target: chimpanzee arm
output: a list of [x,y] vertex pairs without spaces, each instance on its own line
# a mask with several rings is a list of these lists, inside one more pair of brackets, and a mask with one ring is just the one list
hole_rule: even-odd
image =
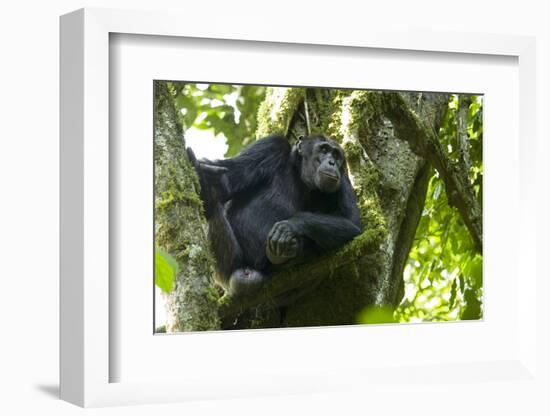
[[313,252],[326,251],[340,247],[362,232],[357,225],[351,220],[335,215],[307,212],[300,212],[289,219],[275,223],[268,236],[266,244],[266,255],[269,261],[275,265],[285,263],[292,259],[307,256]]
[[288,163],[291,151],[291,147],[286,138],[279,136],[271,136],[257,141],[247,148],[236,157],[227,159],[213,161],[203,160],[199,163],[206,167],[221,167],[226,169],[225,174],[227,181],[227,199],[231,199],[234,195],[251,189],[269,180],[273,177],[275,172],[279,171],[285,163]]
[[314,244],[323,250],[328,250],[340,247],[361,233],[361,229],[350,220],[334,215],[305,212],[297,214],[288,220],[292,228],[298,236],[306,237],[314,242]]
[[268,236],[266,244],[266,254],[270,262],[276,265],[285,263],[292,259],[309,255],[312,249],[326,251],[340,247],[361,233],[361,223],[355,197],[348,178],[344,176],[337,206],[333,213],[299,212],[288,219],[275,223]]
[[344,176],[342,182],[338,206],[334,213],[328,214],[324,214],[312,212],[301,212],[296,214],[287,220],[292,229],[298,236],[305,237],[312,241],[317,246],[323,250],[328,250],[340,247],[361,233],[361,224],[359,211],[357,207],[356,198],[348,178]]

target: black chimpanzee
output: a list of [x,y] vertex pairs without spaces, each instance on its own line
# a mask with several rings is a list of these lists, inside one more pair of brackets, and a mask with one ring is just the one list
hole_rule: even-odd
[[197,161],[191,149],[187,153],[199,176],[206,215],[209,222],[209,234],[215,254],[222,285],[233,294],[237,295],[255,290],[276,270],[284,266],[296,263],[308,256],[342,246],[361,232],[360,218],[355,196],[347,174],[345,157],[342,148],[334,141],[323,136],[302,137],[293,148],[283,136],[271,136],[254,142],[234,158],[213,161],[202,159]]

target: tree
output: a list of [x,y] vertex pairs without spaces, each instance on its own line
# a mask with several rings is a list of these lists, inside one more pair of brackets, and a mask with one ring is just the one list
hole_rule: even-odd
[[[201,213],[202,205],[198,195],[199,185],[196,175],[185,154],[185,144],[182,128],[176,109],[172,92],[165,83],[155,82],[155,136],[154,140],[155,178],[155,204],[156,242],[172,254],[180,265],[173,287],[167,288],[167,303],[169,311],[169,331],[187,331],[215,329],[219,328],[218,303],[219,294],[213,283],[214,265],[209,248],[206,231],[207,225]],[[158,266],[162,257],[155,262],[157,279],[159,275]]]
[[[171,319],[169,330],[191,330],[220,328],[234,322],[238,315],[238,328],[279,327],[281,320],[272,300],[282,293],[294,295],[300,300],[285,308],[285,326],[341,325],[362,322],[391,321],[404,295],[404,270],[410,259],[411,249],[425,210],[427,193],[434,194],[433,186],[444,186],[448,198],[450,214],[461,218],[472,244],[467,248],[481,254],[482,232],[480,200],[474,186],[480,177],[470,178],[471,160],[468,144],[469,109],[474,104],[466,96],[454,113],[448,109],[457,97],[439,93],[408,93],[310,88],[266,88],[258,95],[252,90],[246,91],[259,105],[258,110],[245,113],[249,121],[251,112],[256,122],[248,122],[248,130],[241,128],[240,132],[250,141],[250,125],[256,128],[256,138],[279,132],[293,141],[302,134],[319,133],[331,136],[343,146],[348,161],[350,177],[357,196],[364,230],[362,234],[339,250],[305,264],[278,273],[260,292],[245,298],[234,299],[220,290],[212,279],[214,262],[206,240],[206,223],[202,216],[196,176],[185,157],[185,146],[181,125],[190,124],[175,109],[185,87],[180,84],[156,83],[155,163],[157,244],[175,257],[180,269],[173,288],[167,295]],[[210,128],[230,131],[232,119],[227,108],[223,113],[210,111],[200,122]],[[460,293],[465,300],[468,287],[478,303],[480,286],[460,284]],[[454,147],[440,138],[442,129],[457,131],[444,137],[448,140],[452,135],[459,145]],[[228,153],[235,154],[239,148],[233,137]],[[459,289],[459,284],[453,281],[455,303]]]

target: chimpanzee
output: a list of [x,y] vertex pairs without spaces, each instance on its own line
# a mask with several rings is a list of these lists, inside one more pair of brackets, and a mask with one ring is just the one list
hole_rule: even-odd
[[271,136],[255,141],[234,158],[212,161],[205,159],[197,160],[189,147],[188,155],[198,174],[201,185],[201,193],[209,226],[209,234],[216,259],[222,286],[235,296],[257,290],[268,279],[271,273],[285,266],[299,262],[309,256],[342,246],[361,232],[360,218],[355,196],[347,173],[345,156],[341,147],[334,141],[323,136],[301,137],[297,144],[292,147],[286,138],[281,136]]

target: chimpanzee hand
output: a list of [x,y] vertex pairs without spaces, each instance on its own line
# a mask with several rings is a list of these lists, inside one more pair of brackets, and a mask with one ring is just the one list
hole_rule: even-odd
[[228,179],[226,174],[228,169],[224,167],[215,165],[214,163],[206,159],[197,160],[195,155],[191,148],[187,148],[187,152],[190,162],[194,167],[198,175],[201,187],[201,194],[207,218],[209,217],[216,204],[226,202],[229,198],[230,192]]
[[302,239],[294,231],[289,221],[279,221],[273,225],[273,226],[267,237],[266,250],[266,254],[269,260],[273,264],[281,264],[289,260],[298,256],[302,251]]

